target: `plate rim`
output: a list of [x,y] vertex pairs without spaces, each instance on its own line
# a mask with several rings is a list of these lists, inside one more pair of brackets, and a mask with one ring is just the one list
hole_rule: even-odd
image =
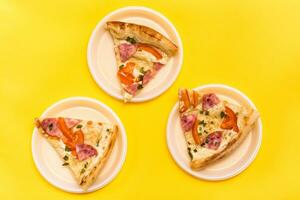
[[123,102],[123,95],[111,92],[109,88],[104,84],[100,81],[96,74],[95,68],[92,63],[92,48],[96,35],[96,33],[104,24],[110,17],[120,12],[131,10],[140,10],[151,13],[158,16],[165,21],[174,33],[178,41],[177,45],[179,50],[178,52],[179,56],[179,62],[178,67],[172,78],[166,84],[161,87],[162,89],[153,95],[148,96],[144,97],[139,97],[135,96],[129,101],[133,103],[144,102],[149,101],[161,95],[169,89],[174,83],[178,77],[180,72],[182,68],[184,55],[183,44],[180,36],[177,30],[171,21],[165,16],[161,13],[153,9],[143,6],[128,6],[122,7],[117,9],[110,12],[101,19],[97,24],[93,30],[91,35],[89,39],[87,50],[87,62],[89,70],[93,78],[96,83],[104,92],[113,97]]
[[110,176],[104,181],[100,183],[97,187],[91,188],[93,189],[89,188],[85,191],[83,190],[72,190],[68,188],[65,188],[48,178],[49,175],[43,170],[43,168],[42,163],[38,162],[37,159],[37,152],[35,152],[34,142],[36,139],[36,132],[37,130],[35,126],[34,128],[31,137],[31,148],[32,158],[36,168],[41,176],[43,177],[45,181],[46,181],[56,188],[66,192],[81,194],[86,193],[90,193],[98,190],[106,186],[116,178],[116,177],[120,172],[124,165],[126,159],[128,144],[126,130],[122,122],[116,113],[109,107],[103,103],[93,98],[80,96],[75,96],[73,97],[68,97],[57,101],[49,106],[40,116],[40,117],[44,117],[50,111],[57,106],[58,106],[69,101],[78,100],[88,101],[96,104],[102,107],[108,111],[120,125],[121,134],[124,139],[123,147],[121,150],[121,158],[119,162],[120,163]]
[[[174,152],[174,147],[172,146],[170,136],[171,138],[171,123],[172,125],[171,119],[175,113],[176,112],[178,111],[178,102],[176,102],[174,106],[173,106],[168,118],[166,132],[166,141],[169,152],[171,156],[177,165],[184,171],[190,175],[196,178],[208,181],[220,181],[232,178],[238,175],[248,168],[253,162],[257,156],[258,153],[262,143],[262,127],[263,129],[261,117],[259,117],[258,122],[258,139],[255,148],[245,163],[231,173],[228,173],[222,176],[215,176],[213,177],[208,175],[202,174],[198,174],[198,171],[193,171],[190,167],[186,167],[183,163],[184,162],[179,161],[178,157]],[[194,88],[192,89],[198,90],[215,87],[224,88],[222,89],[230,90],[238,94],[244,98],[249,104],[252,107],[257,110],[257,109],[254,103],[243,93],[237,89],[233,87],[223,84],[204,84],[206,85],[201,85]]]

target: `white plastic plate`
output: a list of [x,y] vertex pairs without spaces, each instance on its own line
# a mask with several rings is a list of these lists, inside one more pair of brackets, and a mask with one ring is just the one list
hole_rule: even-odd
[[[183,170],[197,178],[214,181],[227,179],[239,174],[249,166],[252,162],[256,156],[260,147],[262,139],[262,123],[260,117],[254,127],[239,147],[232,152],[231,154],[212,164],[199,171],[195,171],[190,168],[190,158],[187,152],[187,148],[185,139],[181,128],[179,115],[178,112],[178,102],[173,108],[169,116],[167,127],[167,144],[170,152],[173,158],[176,162]],[[201,86],[195,89],[196,90],[206,92],[213,92],[226,98],[230,101],[232,101],[241,105],[249,106],[256,110],[255,106],[248,97],[236,89],[225,85],[215,84],[211,85],[207,85]]]
[[94,99],[83,97],[74,97],[61,100],[48,108],[41,116],[41,118],[50,117],[57,117],[59,116],[98,121],[112,123],[118,125],[119,130],[118,137],[111,153],[107,161],[96,180],[89,188],[85,191],[78,185],[73,176],[71,171],[66,167],[62,166],[62,162],[58,155],[51,145],[46,140],[42,135],[38,133],[38,129],[34,128],[32,139],[32,153],[34,162],[41,175],[50,183],[56,187],[68,192],[79,193],[91,192],[99,189],[103,187],[113,180],[121,169],[126,157],[127,147],[127,139],[125,129],[122,123],[116,114],[108,107],[102,103]]
[[142,7],[125,7],[112,12],[102,19],[98,24],[94,30],[89,41],[87,55],[88,66],[93,77],[96,82],[105,92],[114,97],[121,100],[123,99],[121,87],[117,75],[117,66],[113,47],[114,47],[113,41],[110,34],[106,29],[106,22],[113,20],[128,22],[144,25],[153,28],[167,37],[178,46],[178,51],[176,55],[169,60],[168,64],[163,67],[157,74],[154,79],[149,82],[130,102],[143,102],[154,98],[158,96],[168,89],[176,79],[180,71],[183,59],[183,48],[181,40],[177,31],[170,21],[164,16],[158,12],[148,8]]

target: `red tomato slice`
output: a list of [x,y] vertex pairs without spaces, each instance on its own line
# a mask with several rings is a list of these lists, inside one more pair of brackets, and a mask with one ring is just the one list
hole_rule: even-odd
[[227,129],[230,130],[232,129],[237,132],[239,132],[239,129],[237,125],[237,117],[236,115],[229,107],[225,106],[225,109],[226,117],[223,121],[221,125],[222,130],[223,129]]

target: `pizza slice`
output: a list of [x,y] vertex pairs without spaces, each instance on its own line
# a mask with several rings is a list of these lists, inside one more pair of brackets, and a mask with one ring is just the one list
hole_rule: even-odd
[[85,120],[57,117],[59,118],[52,118],[36,119],[35,124],[40,134],[42,134],[53,147],[59,155],[62,160],[62,165],[68,167],[72,171],[75,178],[79,185],[85,190],[92,184],[97,177],[101,169],[105,163],[114,145],[117,135],[118,130],[117,126],[106,123]]
[[204,93],[192,90],[184,89],[179,89],[179,111],[181,124],[187,144],[188,153],[191,158],[191,168],[195,170],[200,169],[217,160],[222,158],[227,155],[238,146],[252,129],[259,116],[258,112],[252,109],[230,102],[222,96],[214,93]]
[[177,51],[178,47],[163,35],[151,28],[141,25],[116,21],[107,21],[107,27],[114,41],[114,48],[118,69],[117,75],[123,90],[124,98],[124,102],[130,101],[131,98],[148,83],[150,82],[157,73]]

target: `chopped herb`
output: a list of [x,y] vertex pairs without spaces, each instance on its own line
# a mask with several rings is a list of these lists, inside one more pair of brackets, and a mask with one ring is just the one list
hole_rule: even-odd
[[205,127],[207,123],[204,122],[204,120],[201,120],[199,123],[199,125],[203,125],[201,126]]
[[119,69],[122,69],[124,66],[124,64],[121,64],[119,67]]
[[193,156],[191,152],[191,148],[190,147],[186,148],[188,149],[188,153],[191,159],[193,159]]
[[69,158],[66,154],[63,158],[66,162]]
[[110,132],[110,128],[109,130],[107,127],[106,132]]
[[146,70],[145,72],[144,67],[142,67],[139,69],[140,73],[145,74]]
[[75,127],[77,128],[82,128],[82,125],[80,124]]
[[88,164],[88,162],[86,162],[84,166],[85,170],[87,168]]
[[221,111],[220,116],[222,118],[226,117],[226,116],[225,112]]
[[138,78],[139,81],[143,81],[144,75],[139,75]]
[[82,168],[80,172],[80,174],[82,174],[86,171],[85,168]]
[[142,89],[143,87],[142,83],[141,85],[140,83],[138,86],[138,89]]
[[201,146],[203,147],[205,144],[206,143],[202,143]]
[[214,122],[212,121],[209,123],[214,124]]
[[65,151],[70,152],[72,150],[67,146],[65,146]]
[[70,164],[66,162],[62,164],[62,166],[66,166]]
[[204,131],[207,135],[208,132],[205,130]]
[[96,143],[97,148],[99,145],[100,140],[98,139]]
[[205,115],[209,115],[209,111],[205,111]]
[[192,150],[196,153],[197,151],[197,149]]
[[53,128],[53,126],[52,122],[49,126],[49,127],[50,132]]
[[132,43],[130,44],[135,44],[136,42],[136,40],[134,38],[128,37],[127,36],[126,41]]
[[190,145],[192,143],[188,142],[186,142]]
[[203,111],[201,109],[200,114],[203,114]]
[[236,115],[239,115],[239,112],[236,112]]

